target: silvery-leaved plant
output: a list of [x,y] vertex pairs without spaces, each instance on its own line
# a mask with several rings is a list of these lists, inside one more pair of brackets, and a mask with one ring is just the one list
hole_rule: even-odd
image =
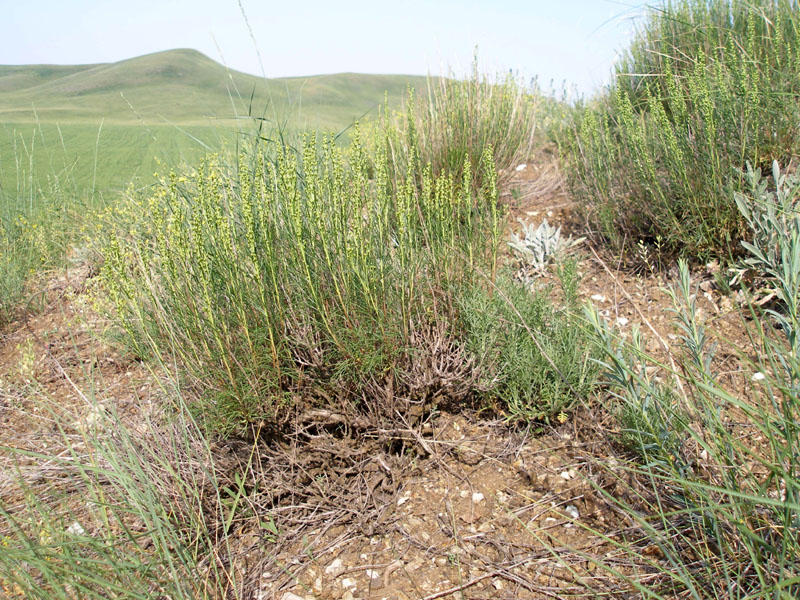
[[[736,193],[735,200],[737,207],[751,230],[752,240],[741,244],[749,252],[743,264],[757,273],[761,298],[757,303],[763,305],[770,301],[776,305],[765,312],[775,320],[791,345],[795,357],[800,354],[800,178],[782,173],[776,160],[773,164],[772,183],[762,177],[760,170],[748,165],[748,175],[752,197]],[[800,380],[800,371],[796,375]]]
[[508,243],[522,264],[521,273],[522,278],[529,278],[541,273],[552,262],[559,259],[569,250],[583,241],[583,237],[574,239],[570,236],[562,235],[560,226],[554,228],[545,218],[537,227],[533,224],[517,219],[522,227],[522,236],[513,233]]

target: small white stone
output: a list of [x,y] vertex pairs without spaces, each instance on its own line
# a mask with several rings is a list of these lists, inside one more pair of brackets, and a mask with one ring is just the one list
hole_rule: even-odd
[[354,589],[356,586],[356,582],[352,579],[348,578],[344,578],[341,582],[342,587],[346,589]]
[[282,595],[282,600],[304,600],[304,598],[295,594],[291,592],[287,592]]
[[401,496],[398,500],[396,505],[401,506],[405,503],[410,500],[410,494],[409,495]]
[[564,471],[560,473],[560,477],[565,480],[568,481],[572,477],[569,471]]
[[765,379],[765,375],[764,374],[760,372],[755,372],[757,373],[754,373],[751,379],[753,381],[761,381]]
[[567,505],[564,510],[572,519],[578,519],[580,515],[578,509],[573,505]]
[[520,172],[524,171],[527,167],[527,164],[523,163],[521,164],[520,164],[515,168],[516,172]]
[[629,324],[629,319],[625,317],[619,317],[616,321],[616,325],[623,327]]
[[608,300],[607,299],[604,295],[600,294],[593,294],[591,297],[592,300],[598,302],[605,302]]
[[380,576],[378,572],[374,570],[370,569],[366,569],[366,575],[371,579],[378,579]]
[[86,533],[83,527],[77,521],[70,525],[66,530],[69,534],[77,536],[82,536]]
[[472,501],[475,503],[479,503],[483,501],[484,500],[484,496],[482,493],[478,492],[474,492],[472,495]]
[[335,576],[339,574],[343,571],[343,564],[342,560],[338,558],[331,562],[329,566],[325,568],[325,574]]

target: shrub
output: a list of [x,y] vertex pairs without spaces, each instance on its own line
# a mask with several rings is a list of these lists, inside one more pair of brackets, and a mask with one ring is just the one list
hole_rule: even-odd
[[551,262],[562,259],[567,252],[582,242],[584,238],[573,239],[572,236],[562,235],[560,226],[556,227],[550,225],[545,217],[537,227],[520,219],[518,220],[522,228],[522,236],[513,232],[508,244],[521,266],[520,270],[524,278],[530,278],[545,271]]
[[476,358],[482,377],[478,387],[486,402],[504,407],[512,420],[533,421],[546,421],[569,410],[588,395],[594,383],[597,369],[587,348],[591,347],[587,334],[576,314],[577,263],[568,260],[559,268],[558,273],[565,299],[564,305],[559,308],[554,304],[552,286],[545,286],[531,291],[529,285],[516,280],[503,271],[492,294],[482,287],[474,287],[463,294],[461,300],[467,347]]
[[[200,414],[206,424],[223,434],[246,432],[255,421],[278,425],[299,396],[345,413],[355,410],[394,418],[397,405],[469,393],[470,368],[457,346],[458,316],[448,293],[471,280],[473,265],[494,269],[499,218],[491,152],[485,151],[480,170],[488,184],[485,191],[473,194],[468,162],[461,182],[414,162],[403,179],[395,182],[387,155],[379,153],[369,159],[357,132],[346,154],[328,137],[319,148],[316,136],[307,136],[301,152],[282,146],[271,155],[264,147],[240,156],[237,168],[225,168],[214,155],[186,177],[169,176],[142,205],[149,216],[136,222],[133,236],[120,232],[109,241],[104,268],[106,286],[132,346],[141,356],[152,355],[167,365],[179,364],[188,384],[201,391]],[[431,356],[451,347],[453,356]],[[447,365],[448,372],[438,372],[430,365]]]
[[[618,252],[635,249],[639,242],[656,247],[666,256],[709,258],[715,256],[727,260],[740,252],[739,243],[747,229],[731,198],[746,187],[746,162],[762,168],[777,160],[786,167],[798,150],[798,92],[800,88],[800,15],[794,1],[684,0],[649,9],[644,25],[619,63],[610,90],[577,111],[573,133],[563,144],[569,184],[596,236]],[[628,261],[636,263],[635,251],[627,253]]]

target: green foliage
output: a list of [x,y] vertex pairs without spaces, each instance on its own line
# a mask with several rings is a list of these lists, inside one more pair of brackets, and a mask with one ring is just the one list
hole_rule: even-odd
[[584,238],[573,239],[572,236],[561,235],[561,227],[550,226],[545,217],[538,226],[518,219],[522,229],[522,236],[513,233],[508,243],[518,261],[522,266],[522,272],[526,274],[534,274],[543,272],[551,262],[560,260],[570,250],[582,242]]
[[687,416],[678,397],[670,387],[655,380],[650,374],[647,361],[642,359],[646,356],[640,331],[634,327],[631,343],[626,346],[618,344],[615,334],[604,320],[600,319],[596,312],[592,312],[589,320],[594,326],[595,338],[601,345],[604,358],[602,363],[612,396],[620,401],[612,408],[621,426],[621,443],[637,455],[648,465],[669,464],[675,458],[688,437],[685,431]]
[[666,256],[720,257],[726,260],[737,253],[746,227],[731,198],[746,186],[745,163],[765,168],[775,160],[786,166],[798,150],[798,107],[800,44],[800,19],[795,2],[788,0],[732,1],[681,0],[650,9],[645,24],[616,68],[616,78],[609,91],[577,111],[573,132],[563,143],[570,186],[594,231],[618,252],[627,251],[630,262],[636,262],[636,243],[658,244]]
[[31,212],[23,210],[18,211],[6,210],[0,215],[0,326],[13,318],[20,308],[20,304],[25,298],[26,284],[35,273],[54,264],[54,259],[60,249],[53,236],[59,230],[55,225],[53,212],[44,210]]
[[388,144],[387,152],[394,164],[397,173],[404,174],[408,164],[416,160],[430,166],[434,175],[450,173],[457,181],[462,179],[464,166],[468,164],[477,176],[475,183],[482,186],[479,167],[484,151],[490,147],[496,167],[508,176],[508,169],[528,160],[534,148],[539,97],[537,90],[527,90],[509,74],[492,79],[479,73],[476,59],[469,79],[445,78],[429,78],[426,96],[420,97],[410,89],[402,112],[392,118],[384,117],[387,135],[378,137],[379,142]]
[[[79,204],[72,189],[71,172],[66,169],[48,169],[46,177],[42,176],[40,180],[32,149],[14,153],[14,176],[0,181],[0,327],[12,319],[19,311],[26,296],[28,282],[37,273],[61,264],[65,255],[67,241],[77,233],[77,227],[72,208]],[[29,304],[28,308],[36,306],[34,302]]]
[[566,302],[565,307],[557,308],[552,300],[553,290],[549,287],[533,290],[504,272],[498,277],[495,290],[487,294],[483,287],[474,287],[461,297],[462,310],[468,348],[477,358],[482,378],[479,385],[484,399],[491,404],[499,404],[506,407],[510,418],[514,420],[549,420],[560,412],[569,410],[589,393],[594,383],[597,369],[587,348],[591,347],[586,333],[575,313],[577,278],[576,262],[568,261],[560,268],[559,273]]
[[[777,191],[769,192],[758,171],[750,170],[749,183],[751,197],[737,196],[737,205],[751,231],[752,241],[744,244],[747,254],[746,263],[772,282],[776,291],[776,305],[762,313],[755,312],[749,331],[754,347],[739,359],[752,372],[745,375],[746,394],[731,393],[712,369],[714,349],[710,333],[698,317],[687,264],[681,261],[679,284],[671,291],[677,328],[684,350],[677,370],[660,383],[647,376],[647,366],[659,363],[641,350],[641,344],[621,344],[594,309],[588,315],[604,353],[610,383],[621,408],[627,443],[644,459],[650,499],[640,492],[637,505],[618,499],[618,506],[632,517],[668,559],[655,565],[662,576],[660,586],[650,590],[658,598],[684,594],[697,598],[795,598],[800,590],[800,417],[800,339],[797,314],[800,303],[800,220],[796,217],[800,186],[795,178],[783,176],[775,164],[773,176]],[[636,546],[627,545],[624,551],[636,555]],[[643,516],[642,502],[653,517]]]
[[[458,317],[445,294],[470,280],[475,265],[493,269],[499,227],[496,188],[474,195],[471,186],[461,187],[447,173],[434,178],[431,168],[413,164],[404,178],[397,182],[385,153],[368,159],[357,129],[349,149],[343,151],[329,138],[306,136],[301,152],[286,146],[240,155],[237,167],[226,168],[212,155],[198,169],[182,177],[172,174],[141,202],[131,236],[128,224],[112,236],[105,251],[104,281],[133,348],[141,355],[153,355],[165,364],[179,363],[191,384],[203,391],[199,413],[206,424],[223,434],[246,432],[251,424],[261,421],[274,425],[282,420],[298,394],[347,412],[357,406],[380,414],[386,407],[378,399],[418,401],[443,393],[442,386],[416,372],[439,342],[447,344]],[[441,373],[439,378],[454,390],[468,370],[455,356],[451,373]],[[492,155],[486,151],[480,169],[488,181],[494,181]]]

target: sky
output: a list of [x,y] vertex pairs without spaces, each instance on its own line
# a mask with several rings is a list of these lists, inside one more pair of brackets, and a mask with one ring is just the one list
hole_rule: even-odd
[[156,0],[0,0],[0,64],[81,64],[117,61],[171,48],[194,48],[235,70],[271,77],[298,76],[344,72],[416,74],[466,73],[476,50],[481,71],[493,73],[511,71],[526,80],[536,76],[544,88],[563,86],[587,94],[607,82],[614,59],[630,38],[644,2],[633,0],[458,0],[389,2],[356,0]]

